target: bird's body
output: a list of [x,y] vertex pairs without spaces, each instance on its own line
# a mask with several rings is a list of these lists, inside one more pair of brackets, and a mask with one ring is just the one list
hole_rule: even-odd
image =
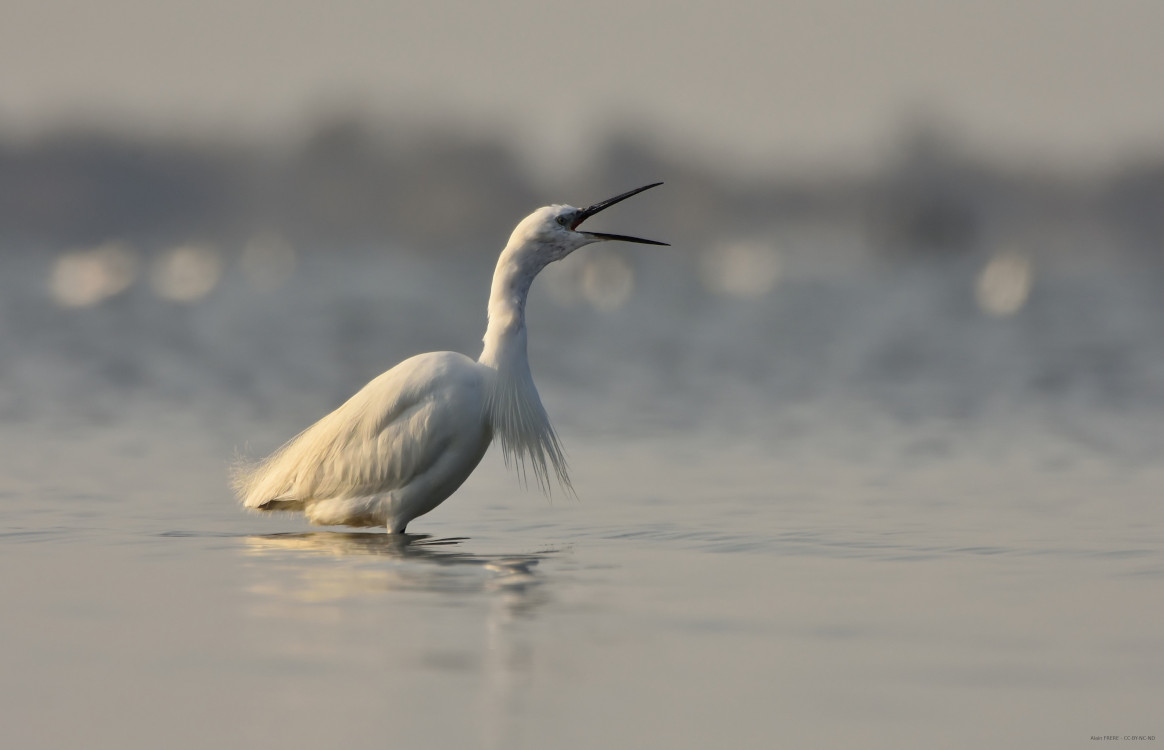
[[441,352],[414,356],[376,378],[334,411],[310,427],[264,462],[240,484],[245,506],[262,510],[301,510],[314,525],[385,526],[401,532],[410,520],[432,510],[462,484],[484,456],[493,438],[485,406],[491,375],[487,368],[459,353]]
[[527,465],[543,489],[549,490],[551,471],[562,486],[570,487],[564,454],[535,388],[526,355],[525,302],[533,279],[544,266],[593,241],[618,240],[663,244],[631,237],[575,231],[581,220],[653,184],[580,210],[566,205],[541,208],[518,225],[501,255],[493,279],[483,351],[477,362],[459,353],[441,352],[416,355],[377,377],[343,404],[258,464],[237,470],[234,484],[244,506],[254,510],[301,511],[316,525],[387,526],[390,532],[403,533],[411,520],[432,510],[456,491],[474,470],[495,438],[500,442],[507,464],[514,464],[524,471]]

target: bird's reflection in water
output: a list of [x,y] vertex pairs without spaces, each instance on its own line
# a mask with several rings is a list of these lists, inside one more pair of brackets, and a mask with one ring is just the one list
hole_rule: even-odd
[[[387,619],[424,619],[433,615],[433,598],[465,607],[458,618],[461,628],[451,643],[438,644],[440,631],[428,631],[421,639],[430,653],[420,658],[421,668],[446,672],[450,670],[478,672],[482,681],[475,702],[481,748],[513,747],[530,687],[530,669],[538,660],[537,648],[530,636],[533,615],[550,600],[544,576],[537,570],[539,563],[558,550],[516,555],[475,554],[463,550],[467,538],[434,538],[426,535],[324,532],[285,533],[245,537],[244,555],[264,559],[253,567],[257,580],[248,588],[259,596],[252,611],[258,619],[298,620],[312,627],[286,649],[286,654],[300,659],[306,653],[342,662],[350,648],[364,654],[346,635],[329,636],[364,620],[368,633],[380,633]],[[414,606],[365,608],[361,603],[387,594],[409,598]],[[277,634],[285,640],[292,637],[284,627]]]
[[[279,533],[246,537],[245,555],[271,558],[279,564],[267,570],[266,580],[253,586],[251,591],[285,600],[307,602],[333,601],[380,592],[405,591],[468,595],[484,592],[500,592],[513,615],[528,614],[545,600],[541,579],[536,570],[539,562],[557,550],[545,550],[537,553],[512,555],[470,553],[461,548],[467,537],[435,538],[429,535],[335,532]],[[344,565],[326,564],[330,561],[345,560]],[[296,575],[288,577],[289,567]]]

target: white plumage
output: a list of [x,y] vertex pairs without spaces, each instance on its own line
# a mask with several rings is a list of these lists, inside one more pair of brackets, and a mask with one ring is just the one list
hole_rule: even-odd
[[548,492],[552,476],[567,490],[571,489],[564,454],[534,385],[526,352],[525,304],[532,281],[543,267],[590,243],[615,240],[661,245],[665,243],[625,236],[576,230],[584,219],[659,182],[620,195],[585,209],[556,205],[539,209],[518,224],[500,257],[493,278],[483,352],[477,362],[459,353],[441,352],[413,356],[373,380],[350,399],[261,462],[235,470],[234,486],[245,508],[269,511],[301,511],[316,525],[387,526],[392,533],[403,533],[411,520],[432,510],[452,494],[471,474],[495,437],[500,443],[507,465],[532,471],[539,485]]

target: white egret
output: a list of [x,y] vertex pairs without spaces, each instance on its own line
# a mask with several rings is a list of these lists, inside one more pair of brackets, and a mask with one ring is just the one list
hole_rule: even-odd
[[373,380],[350,399],[258,464],[238,467],[233,480],[236,491],[245,508],[267,511],[302,511],[313,525],[386,526],[391,533],[403,533],[410,521],[436,508],[468,478],[496,437],[507,463],[525,473],[527,461],[542,490],[549,492],[552,471],[561,486],[571,489],[565,458],[533,382],[527,356],[526,301],[533,279],[547,265],[591,243],[611,240],[657,245],[669,244],[629,236],[578,230],[578,226],[591,216],[623,200],[662,183],[653,183],[582,209],[558,204],[538,209],[519,223],[501,254],[493,276],[483,350],[477,361],[456,352],[437,352],[413,356]]

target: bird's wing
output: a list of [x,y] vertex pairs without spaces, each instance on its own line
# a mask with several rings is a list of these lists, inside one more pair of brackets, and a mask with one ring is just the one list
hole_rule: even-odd
[[407,485],[411,480],[427,471],[458,439],[481,432],[484,389],[480,366],[461,354],[437,353],[410,358],[375,379],[341,406],[299,435],[262,463],[237,475],[235,484],[246,507],[301,508],[309,500],[382,494]]

